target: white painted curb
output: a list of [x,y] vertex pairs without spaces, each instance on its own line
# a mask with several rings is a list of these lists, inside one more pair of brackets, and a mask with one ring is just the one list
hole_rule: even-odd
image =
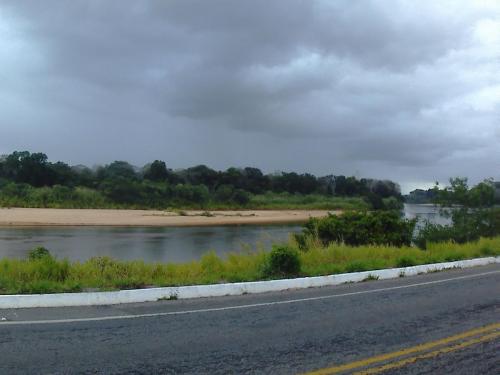
[[315,287],[339,285],[345,283],[362,281],[371,276],[380,279],[388,279],[397,278],[403,275],[408,276],[454,268],[466,268],[496,263],[500,263],[500,256],[459,261],[423,265],[399,268],[377,270],[324,276],[265,281],[189,286],[126,290],[110,292],[69,293],[28,295],[0,295],[0,309],[17,308],[52,307],[75,306],[108,305],[127,303],[151,302],[174,297],[180,299],[207,297],[214,297],[258,293]]

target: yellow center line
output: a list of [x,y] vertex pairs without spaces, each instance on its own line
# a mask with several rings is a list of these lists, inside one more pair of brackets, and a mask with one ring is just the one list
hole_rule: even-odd
[[496,323],[486,326],[474,329],[442,339],[414,346],[409,348],[385,354],[379,355],[345,364],[317,370],[310,372],[304,375],[326,375],[335,374],[346,371],[352,370],[385,361],[416,353],[433,349],[439,346],[448,344],[474,336],[491,332],[500,329],[500,323]]
[[396,362],[389,363],[385,365],[378,367],[369,369],[364,371],[356,372],[355,375],[368,375],[377,374],[389,370],[402,367],[416,362],[416,361],[424,359],[429,359],[438,356],[438,355],[448,353],[462,349],[469,346],[492,340],[496,338],[500,337],[500,332],[495,332],[467,341],[454,345],[450,347],[441,348],[434,351],[412,357]]

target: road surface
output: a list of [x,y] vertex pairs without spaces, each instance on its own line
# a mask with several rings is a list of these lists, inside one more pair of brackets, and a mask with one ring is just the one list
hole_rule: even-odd
[[404,278],[286,292],[211,299],[164,301],[155,303],[98,307],[8,310],[0,310],[0,359],[0,374],[181,374],[296,374],[317,371],[316,374],[356,372],[394,374],[500,374],[500,264],[464,270],[456,270]]

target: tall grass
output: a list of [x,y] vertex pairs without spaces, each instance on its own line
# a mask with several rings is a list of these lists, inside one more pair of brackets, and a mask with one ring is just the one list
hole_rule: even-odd
[[[89,289],[110,290],[156,286],[173,286],[261,280],[266,278],[266,267],[270,254],[258,249],[255,253],[245,254],[230,254],[223,260],[213,252],[206,253],[200,260],[179,264],[146,263],[142,261],[119,261],[104,257],[93,258],[85,262],[71,262],[55,259],[49,256],[31,260],[5,259],[0,260],[0,294],[69,292],[84,291]],[[407,266],[488,256],[500,256],[500,236],[464,244],[446,243],[430,244],[426,251],[410,247],[367,246],[351,247],[335,243],[325,247],[314,241],[309,242],[310,250],[299,253],[301,267],[300,276],[313,276]],[[287,246],[294,247],[293,240]]]

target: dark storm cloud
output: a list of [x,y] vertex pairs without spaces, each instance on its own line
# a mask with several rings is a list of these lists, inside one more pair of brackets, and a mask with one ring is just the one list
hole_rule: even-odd
[[0,130],[9,133],[0,143],[0,151],[8,152],[17,147],[43,150],[53,157],[89,163],[125,158],[137,163],[161,157],[176,167],[202,162],[218,167],[253,164],[265,169],[299,169],[322,173],[358,173],[416,183],[443,179],[455,172],[477,178],[500,174],[498,166],[500,81],[497,73],[499,66],[499,8],[494,2],[376,1],[226,1],[153,1],[149,2],[97,1],[11,1],[0,4],[0,39],[3,86],[0,90],[0,109],[4,115]]

